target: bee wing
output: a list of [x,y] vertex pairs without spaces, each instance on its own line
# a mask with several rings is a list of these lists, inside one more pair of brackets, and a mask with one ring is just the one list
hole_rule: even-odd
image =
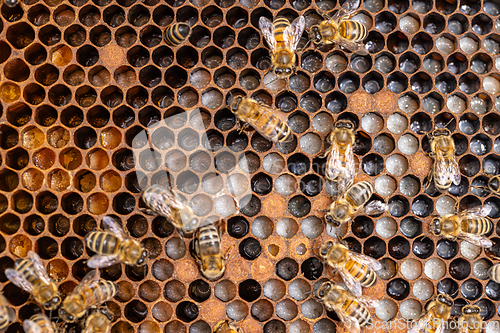
[[335,311],[338,316],[341,320],[347,331],[350,331],[355,333],[359,333],[360,332],[360,328],[359,323],[356,319],[348,315],[341,309],[335,309]]
[[112,217],[110,216],[104,216],[102,221],[103,227],[104,229],[109,231],[111,232],[121,240],[128,238],[128,236],[121,225]]
[[276,41],[274,37],[274,28],[273,24],[270,20],[265,17],[261,17],[259,20],[259,27],[265,39],[269,45],[273,54],[276,49]]
[[33,288],[33,284],[26,279],[23,275],[19,274],[17,270],[9,268],[5,270],[5,274],[8,279],[14,284],[20,288],[30,293],[32,293]]
[[476,216],[487,217],[490,212],[491,212],[492,208],[491,206],[486,204],[486,205],[481,206],[477,206],[463,211],[459,214],[460,217],[471,216]]
[[300,16],[294,20],[283,32],[283,39],[285,44],[290,51],[293,52],[297,49],[297,46],[299,42],[305,27],[305,20],[303,16]]
[[435,332],[436,333],[444,333],[445,329],[446,328],[444,327],[448,325],[445,325],[443,319],[440,324],[438,326]]
[[382,269],[382,265],[375,259],[366,255],[360,254],[356,252],[351,251],[350,254],[353,260],[357,261],[359,263],[367,265],[367,266],[376,271]]
[[346,0],[339,10],[328,20],[328,23],[331,23],[335,21],[339,21],[345,19],[349,19],[355,11],[359,8],[361,0]]
[[28,254],[28,259],[30,259],[34,266],[35,271],[38,276],[41,280],[47,284],[51,284],[51,280],[45,268],[41,259],[38,254],[33,251],[29,251]]
[[437,158],[434,167],[434,181],[441,185],[445,186],[451,182],[452,182],[456,185],[460,184],[460,178],[461,180],[460,172],[458,164],[455,159],[451,159]]
[[100,278],[100,274],[99,270],[91,270],[93,271],[89,271],[75,288],[72,293],[73,294],[79,293],[81,291],[88,288],[93,282],[97,282]]
[[372,216],[380,214],[387,210],[388,210],[388,205],[384,202],[380,200],[373,200],[364,206],[364,210],[367,215]]
[[343,268],[338,268],[338,271],[345,283],[347,287],[354,295],[358,297],[362,295],[362,287],[359,281],[355,280],[353,276]]
[[419,319],[416,323],[408,332],[409,333],[417,333],[421,331],[422,329],[426,327],[428,323],[431,318],[431,313],[428,313],[423,316],[423,317]]
[[362,295],[357,297],[358,302],[362,303],[365,306],[371,308],[376,308],[379,304],[379,300],[366,296],[362,296]]
[[101,268],[108,267],[117,263],[120,263],[119,257],[116,255],[94,255],[94,256],[90,258],[87,262],[87,266],[91,268]]
[[10,304],[2,293],[0,293],[0,306],[1,306],[5,307],[9,318],[10,323],[11,322],[13,322],[17,320],[17,318],[16,314],[14,310],[10,305]]
[[458,237],[466,241],[477,246],[483,247],[487,248],[493,246],[493,242],[486,238],[482,236],[474,234],[462,232]]
[[29,319],[25,319],[27,320],[24,320],[23,325],[24,331],[27,333],[41,333],[41,329],[39,325],[38,325],[33,321]]

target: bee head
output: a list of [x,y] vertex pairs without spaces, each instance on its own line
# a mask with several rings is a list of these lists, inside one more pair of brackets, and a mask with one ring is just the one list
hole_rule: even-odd
[[449,295],[445,294],[440,294],[442,295],[438,295],[437,300],[442,303],[450,307],[453,306],[453,300]]
[[336,228],[340,226],[341,224],[340,222],[336,221],[333,217],[333,216],[329,211],[325,216],[326,222]]
[[448,128],[444,127],[445,128],[437,128],[432,132],[432,136],[434,137],[439,136],[450,136],[451,134],[450,130]]
[[286,77],[291,75],[292,73],[292,68],[284,68],[276,67],[274,70],[274,74],[279,77]]
[[59,317],[65,322],[70,322],[70,323],[75,321],[75,317],[67,312],[64,308],[60,308],[59,311]]
[[230,110],[234,113],[236,113],[237,110],[241,101],[242,101],[243,97],[238,95],[233,97],[230,103]]
[[328,292],[333,286],[334,285],[330,282],[325,282],[318,288],[316,292],[316,296],[320,299],[323,299]]
[[144,265],[147,257],[148,257],[148,252],[145,248],[142,252],[141,256],[137,262],[136,265],[139,266]]
[[321,35],[319,31],[319,26],[317,25],[313,25],[310,30],[309,33],[309,38],[313,43],[317,44],[321,43],[322,37],[321,39]]
[[440,235],[441,233],[441,226],[440,221],[442,220],[438,217],[436,217],[431,221],[430,226],[430,231],[435,235]]
[[465,305],[462,309],[462,313],[465,314],[479,314],[480,312],[480,307],[476,305]]
[[335,127],[338,128],[342,128],[353,129],[354,127],[354,125],[351,120],[345,119],[341,119],[343,120],[339,120],[335,123]]
[[326,256],[329,251],[329,249],[335,244],[331,241],[327,241],[321,245],[319,253],[324,258],[326,258]]

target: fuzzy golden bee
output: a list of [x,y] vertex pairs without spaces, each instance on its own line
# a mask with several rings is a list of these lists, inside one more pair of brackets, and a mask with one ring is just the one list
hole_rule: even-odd
[[450,317],[451,313],[451,309],[453,305],[453,299],[449,295],[445,294],[440,294],[435,297],[435,299],[428,304],[425,312],[423,312],[419,320],[415,323],[413,323],[412,327],[408,333],[440,333],[444,332],[445,324]]
[[325,282],[316,290],[315,294],[319,301],[323,303],[325,308],[329,311],[334,311],[338,316],[347,330],[357,333],[360,333],[360,328],[368,325],[371,321],[371,316],[367,308],[372,308],[378,306],[378,301],[365,296],[357,296],[346,290],[339,285],[335,285],[331,282]]
[[23,326],[25,333],[55,333],[58,331],[56,327],[44,313],[38,313],[23,321]]
[[30,293],[36,302],[42,306],[45,310],[54,310],[58,307],[62,300],[61,295],[59,294],[57,285],[50,279],[44,266],[39,256],[34,251],[29,251],[27,258],[17,259],[12,270],[11,268],[5,270],[6,277],[13,283],[22,289]]
[[360,4],[360,0],[346,0],[340,9],[331,17],[323,15],[325,20],[318,25],[314,25],[310,28],[309,35],[309,39],[315,44],[330,44],[334,43],[342,46],[351,51],[355,51],[359,49],[362,42],[368,35],[367,28],[361,23],[350,19],[352,17]]
[[328,138],[330,146],[323,155],[327,157],[327,161],[325,173],[325,177],[329,180],[335,182],[337,185],[337,196],[342,196],[348,187],[351,185],[356,173],[353,148],[355,144],[355,139],[354,124],[349,120],[338,120]]
[[178,46],[188,38],[191,32],[190,26],[185,23],[181,22],[170,25],[165,31],[164,34],[164,39],[167,44],[174,47]]
[[485,205],[481,207],[477,207],[463,211],[458,214],[450,214],[440,217],[436,217],[431,221],[430,230],[435,236],[441,236],[446,239],[455,240],[459,238],[467,241],[472,244],[483,247],[489,247],[493,245],[491,241],[483,236],[491,231],[493,227],[492,222],[486,217],[491,210],[491,206]]
[[280,78],[285,78],[291,76],[295,69],[296,57],[295,52],[305,27],[305,20],[303,16],[299,16],[290,24],[289,20],[283,17],[276,18],[273,22],[262,16],[259,21],[259,26],[262,33],[270,48],[271,62],[273,71],[276,76]]
[[251,98],[240,96],[234,96],[230,104],[230,109],[239,119],[239,120],[247,123],[268,140],[281,143],[288,142],[293,140],[293,135],[290,128],[286,122],[282,120],[276,115],[276,111],[262,103],[258,102]]
[[473,188],[478,188],[483,190],[494,194],[495,195],[500,196],[500,175],[494,175],[496,176],[489,177],[488,180],[487,186],[473,186]]
[[86,274],[84,277],[72,292],[64,300],[59,310],[59,317],[66,322],[74,322],[83,317],[89,309],[96,307],[115,296],[118,290],[118,286],[113,282],[100,279],[100,275],[98,270],[93,270]]
[[367,204],[374,191],[372,185],[366,181],[362,181],[351,185],[343,195],[332,202],[329,210],[325,216],[326,222],[335,227],[339,227],[342,223],[346,223],[356,212],[363,208],[368,215],[375,215],[381,213],[388,208],[386,204],[378,200],[374,200]]
[[105,216],[102,221],[105,231],[93,231],[87,234],[85,238],[86,244],[89,249],[97,254],[87,261],[87,265],[92,268],[99,268],[108,267],[117,263],[124,263],[128,265],[135,265],[139,266],[144,265],[148,254],[142,245],[137,241],[131,238],[123,229],[120,224],[116,222],[114,218],[109,216]]
[[0,332],[4,332],[6,331],[8,327],[10,322],[12,322],[16,320],[16,316],[15,312],[10,306],[6,298],[0,292]]
[[214,328],[213,333],[243,333],[243,331],[233,323],[231,323],[227,320],[223,320],[216,324]]
[[462,309],[462,314],[458,320],[459,333],[482,333],[482,318],[480,314],[481,310],[479,306],[475,305],[465,305]]
[[96,310],[86,318],[85,323],[84,330],[83,328],[82,333],[110,333],[111,328],[112,317],[100,309]]
[[183,202],[177,193],[159,185],[153,185],[145,190],[142,196],[142,200],[149,209],[142,209],[147,213],[158,214],[167,218],[168,221],[175,227],[186,233],[190,233],[197,229],[201,222],[195,215],[192,208]]
[[211,223],[196,230],[192,244],[192,254],[199,264],[202,275],[210,281],[215,281],[222,277],[225,271],[225,261],[227,258],[223,257],[221,251],[221,230]]
[[459,185],[461,178],[459,166],[455,156],[455,145],[450,131],[446,128],[436,128],[429,136],[431,141],[430,142],[431,151],[430,156],[434,159],[434,163],[429,175],[428,179],[429,185],[433,180],[437,190],[443,191],[447,190],[452,184]]
[[355,295],[360,296],[362,293],[362,287],[370,287],[376,284],[377,278],[375,271],[379,270],[383,267],[377,260],[368,256],[351,251],[343,244],[338,241],[329,240],[322,244],[319,250],[320,255],[328,264],[339,272],[349,290]]

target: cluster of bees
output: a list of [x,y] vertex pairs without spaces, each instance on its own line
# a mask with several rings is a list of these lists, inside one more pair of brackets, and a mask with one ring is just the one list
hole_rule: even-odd
[[[113,282],[100,279],[99,269],[120,263],[136,266],[144,265],[148,256],[147,250],[129,235],[113,217],[107,216],[102,219],[103,230],[91,231],[85,238],[87,248],[96,253],[86,264],[97,269],[88,273],[71,293],[63,299],[56,285],[49,277],[38,255],[30,250],[27,258],[16,260],[14,268],[5,270],[6,277],[17,286],[30,293],[35,301],[48,311],[56,310],[63,323],[80,323],[85,333],[109,333],[112,318],[102,304],[117,295],[118,286]],[[372,287],[377,281],[376,271],[382,268],[378,260],[349,250],[340,238],[325,242],[319,249],[319,254],[343,279],[345,286],[328,281],[322,284],[314,292],[317,299],[330,311],[335,311],[347,329],[357,332],[372,321],[368,309],[377,306],[378,301],[362,295],[362,288]],[[326,223],[334,227],[348,223],[361,208],[367,215],[379,215],[388,208],[381,200],[370,200],[374,192],[373,186],[367,181],[354,182],[356,174],[354,152],[356,129],[351,120],[338,120],[327,139],[330,145],[325,154],[327,158],[326,179],[336,185],[337,192],[325,216]],[[211,282],[223,277],[227,257],[221,253],[221,228],[212,224],[203,226],[194,213],[192,207],[171,190],[158,185],[154,185],[143,192],[142,199],[146,206],[145,213],[162,215],[183,234],[195,234],[189,250],[199,266],[202,275]],[[297,46],[305,28],[305,19],[301,16],[290,23],[286,18],[277,18],[272,22],[264,16],[260,18],[259,27],[270,48],[272,71],[279,78],[288,78],[295,70]],[[492,207],[484,206],[434,218],[430,224],[430,232],[451,240],[462,239],[482,247],[492,247],[492,242],[485,237],[494,227],[487,217]],[[318,44],[336,44],[353,51],[358,50],[368,31],[364,25],[351,19],[359,6],[359,0],[347,0],[336,14],[311,27],[309,34],[310,43]],[[251,126],[263,136],[276,143],[290,142],[294,137],[287,123],[280,118],[274,109],[246,96],[234,96],[228,107],[243,122]],[[440,191],[446,191],[451,185],[460,183],[460,171],[455,156],[455,147],[449,129],[437,127],[429,136],[434,164],[426,181]],[[449,295],[439,294],[429,304],[419,320],[415,322],[409,332],[443,332],[445,322],[450,318],[453,301]],[[39,313],[24,321],[24,328],[27,333],[55,333],[59,329],[46,315]],[[474,305],[466,305],[458,321],[464,332],[476,332],[481,323],[480,308]],[[190,25],[177,22],[166,29],[164,37],[166,44],[179,46],[190,34]],[[15,318],[5,298],[0,295],[0,331],[4,331]],[[215,333],[231,333],[242,332],[235,323],[223,320],[214,327]],[[490,278],[500,283],[500,263],[489,270]],[[500,178],[494,177],[487,186],[490,191],[498,192]],[[6,2],[8,6],[16,3]]]

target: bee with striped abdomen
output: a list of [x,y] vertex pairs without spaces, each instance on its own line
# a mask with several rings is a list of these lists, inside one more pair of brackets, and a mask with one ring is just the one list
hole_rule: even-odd
[[342,6],[331,18],[326,15],[324,15],[325,20],[318,25],[314,25],[310,28],[309,35],[310,40],[315,44],[330,44],[334,43],[342,46],[351,51],[355,51],[358,50],[363,40],[367,37],[368,33],[367,28],[361,23],[350,19],[360,4],[360,0],[346,0]]
[[337,184],[337,197],[342,196],[351,184],[355,176],[355,165],[353,148],[355,144],[355,139],[354,124],[349,120],[337,120],[334,128],[328,137],[328,140],[331,145],[326,151],[324,155],[328,157],[325,172],[325,177],[329,180]]
[[16,316],[15,312],[10,306],[6,298],[0,292],[0,332],[4,332],[6,331],[8,327],[10,322],[12,322],[16,320]]
[[220,228],[218,228],[211,223],[196,230],[192,244],[192,254],[199,264],[202,275],[210,281],[215,281],[222,277],[225,271],[225,261],[227,258],[222,257],[221,248],[221,233]]
[[339,285],[335,285],[331,282],[324,282],[318,289],[315,294],[319,301],[323,303],[325,307],[328,311],[334,311],[338,316],[347,330],[357,333],[360,333],[360,328],[368,325],[371,321],[371,316],[366,307],[375,307],[378,305],[378,301],[364,296],[357,296],[346,290]]
[[434,159],[434,163],[428,178],[428,182],[434,181],[436,189],[443,191],[447,190],[452,184],[459,185],[461,178],[459,166],[455,156],[455,145],[450,131],[446,128],[436,128],[429,136],[431,140],[430,142],[431,150],[430,156]]
[[120,224],[116,222],[114,218],[109,216],[105,216],[102,221],[105,231],[93,231],[87,234],[85,238],[86,244],[89,249],[97,254],[88,260],[87,265],[92,268],[101,268],[110,266],[114,264],[123,262],[128,265],[135,265],[139,266],[144,265],[148,254],[142,245],[137,241],[131,238],[123,229]]
[[181,199],[178,194],[166,188],[159,185],[153,185],[144,191],[142,198],[148,209],[141,209],[147,213],[157,214],[166,217],[169,222],[175,227],[186,233],[191,233],[200,225],[201,221],[195,215],[192,208]]
[[293,140],[293,135],[288,124],[277,116],[276,111],[264,104],[248,97],[236,96],[231,100],[230,109],[239,119],[241,121],[249,124],[259,133],[265,138],[271,141],[279,143],[288,142]]
[[112,317],[107,313],[101,309],[96,309],[93,313],[89,315],[85,321],[85,325],[82,333],[110,333],[111,327]]
[[191,28],[188,24],[180,22],[181,23],[176,23],[171,25],[165,30],[164,35],[164,39],[167,44],[174,47],[179,46],[182,42],[188,38],[191,32]]
[[419,320],[411,328],[408,333],[416,333],[420,332],[427,333],[442,333],[451,314],[451,309],[453,305],[453,299],[449,295],[445,294],[441,294],[436,296],[434,300],[429,303],[426,308],[426,311],[423,312]]
[[326,222],[335,227],[339,227],[342,223],[346,223],[357,211],[364,207],[365,213],[369,215],[375,215],[381,213],[388,208],[386,204],[378,200],[374,200],[368,204],[367,204],[374,191],[372,185],[366,181],[360,181],[350,186],[344,194],[332,202],[329,211],[325,214]]
[[66,322],[74,322],[85,315],[88,309],[98,306],[115,296],[118,290],[118,286],[113,282],[100,279],[100,275],[98,270],[88,272],[85,276],[72,292],[64,300],[59,310],[59,317]]
[[480,314],[481,308],[476,305],[465,305],[462,309],[462,314],[458,320],[458,325],[459,329],[458,333],[482,333],[482,318]]
[[259,21],[259,26],[261,31],[271,50],[271,62],[274,74],[280,78],[285,78],[291,76],[295,69],[296,56],[295,51],[302,35],[305,25],[305,20],[303,16],[299,16],[290,24],[289,20],[283,17],[276,18],[273,22],[262,16]]
[[213,333],[243,333],[243,331],[233,323],[231,323],[227,320],[223,320],[216,324],[214,328]]
[[348,288],[353,294],[358,296],[362,294],[362,287],[370,287],[376,284],[377,278],[375,271],[379,270],[383,267],[376,259],[351,251],[344,245],[337,241],[332,241],[330,240],[321,245],[320,249],[320,255],[327,263],[329,265],[338,271]]
[[6,277],[13,283],[22,289],[30,293],[36,302],[42,306],[45,310],[53,310],[57,308],[61,302],[62,299],[58,291],[57,285],[50,279],[44,266],[39,256],[34,251],[29,251],[27,258],[17,259],[12,270],[11,268],[5,270]]
[[465,240],[472,244],[483,247],[491,247],[493,244],[490,240],[483,236],[491,231],[493,227],[492,223],[486,216],[491,212],[491,206],[485,205],[481,207],[477,207],[463,211],[458,214],[450,214],[440,217],[436,217],[431,221],[430,230],[435,236],[441,236],[446,239],[455,240],[458,238]]
[[25,333],[55,333],[58,331],[56,327],[44,313],[38,313],[23,321],[23,326]]

